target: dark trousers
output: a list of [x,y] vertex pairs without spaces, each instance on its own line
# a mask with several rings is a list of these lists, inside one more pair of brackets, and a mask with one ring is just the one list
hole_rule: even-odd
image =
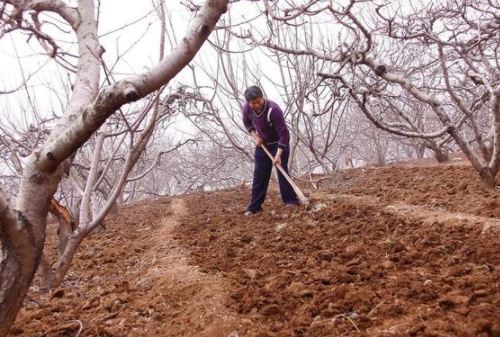
[[[261,147],[256,147],[255,152],[255,162],[252,189],[252,198],[247,210],[252,212],[261,211],[261,206],[265,200],[273,166],[272,160],[268,156]],[[278,169],[278,179],[281,196],[282,199],[285,204],[299,204],[296,194],[289,183]],[[289,148],[283,150],[281,157],[281,165],[288,175],[288,170]],[[274,144],[270,145],[266,145],[267,149],[275,156],[278,148],[278,144]]]

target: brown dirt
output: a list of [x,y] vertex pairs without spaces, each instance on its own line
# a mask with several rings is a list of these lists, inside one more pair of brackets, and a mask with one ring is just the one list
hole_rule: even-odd
[[179,198],[168,198],[153,202],[145,202],[125,207],[116,215],[110,216],[107,221],[107,229],[100,233],[95,233],[83,243],[63,286],[48,293],[40,291],[35,287],[30,293],[24,307],[11,331],[11,335],[34,336],[75,336],[79,332],[79,319],[83,325],[81,336],[185,336],[212,337],[230,333],[236,329],[236,317],[224,305],[227,301],[227,281],[217,276],[203,273],[195,265],[189,264],[187,252],[173,238],[173,229],[178,226],[178,219],[186,214],[185,202]]
[[52,329],[48,336],[75,336],[79,326],[70,320],[80,320],[84,326],[81,336],[342,336],[463,336],[500,337],[500,200],[498,190],[485,191],[468,165],[410,165],[349,170],[336,177],[333,187],[319,191],[309,191],[311,202],[308,208],[289,209],[282,206],[276,191],[271,191],[263,212],[247,218],[242,215],[250,193],[246,187],[131,205],[109,218],[106,231],[95,234],[85,242],[63,287],[50,293],[43,293],[34,288],[12,331],[12,335],[37,336]]
[[337,177],[335,187],[329,192],[334,194],[347,192],[352,195],[365,196],[375,196],[387,202],[403,202],[409,204],[425,206],[433,210],[442,210],[452,212],[460,212],[494,218],[500,218],[500,194],[498,189],[490,190],[484,188],[477,175],[471,166],[458,162],[460,164],[442,165],[431,165],[423,167],[411,165],[407,166],[393,166],[382,168],[365,168],[345,171]]

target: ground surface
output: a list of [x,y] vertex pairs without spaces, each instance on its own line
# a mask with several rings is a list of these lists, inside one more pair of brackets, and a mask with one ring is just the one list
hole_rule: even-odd
[[408,164],[384,168],[367,168],[345,171],[318,191],[307,188],[311,201],[308,209],[282,208],[278,194],[272,190],[265,206],[265,212],[249,217],[241,215],[251,192],[248,187],[141,203],[122,208],[118,214],[109,217],[106,230],[95,234],[85,241],[63,286],[49,293],[33,288],[10,335],[35,336],[75,336],[83,324],[80,336],[361,336],[500,336],[500,192],[482,190],[476,175],[468,165],[413,165]]

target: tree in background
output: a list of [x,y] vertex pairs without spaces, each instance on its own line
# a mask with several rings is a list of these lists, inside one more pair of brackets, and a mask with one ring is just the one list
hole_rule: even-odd
[[[379,128],[403,137],[421,139],[424,146],[437,152],[436,158],[445,159],[447,148],[458,148],[466,155],[486,186],[491,187],[495,185],[495,177],[500,167],[500,89],[497,47],[499,40],[499,5],[490,0],[478,0],[471,2],[454,1],[440,4],[422,2],[410,7],[398,2],[383,4],[373,1],[358,2],[354,1],[337,2],[314,0],[299,4],[295,2],[280,3],[263,0],[260,9],[266,16],[267,24],[257,27],[250,19],[248,24],[231,28],[231,33],[251,45],[311,59],[319,76],[329,82],[333,88],[332,92],[342,97],[346,92],[353,103],[358,106],[367,118]],[[298,29],[300,34],[277,34],[277,30],[293,32]],[[422,105],[423,109],[408,109],[409,103]],[[319,30],[317,26],[330,26],[329,34]],[[317,36],[313,41],[301,36]],[[312,21],[323,24],[309,25]]]

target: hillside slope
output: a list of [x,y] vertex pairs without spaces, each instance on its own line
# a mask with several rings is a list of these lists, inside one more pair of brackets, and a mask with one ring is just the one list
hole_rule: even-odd
[[306,209],[284,209],[275,190],[271,191],[263,213],[244,218],[243,212],[250,193],[247,187],[148,202],[128,206],[109,218],[106,232],[96,234],[86,241],[64,286],[48,294],[33,289],[11,335],[36,336],[75,336],[80,324],[68,321],[78,319],[84,325],[80,336],[430,336],[500,336],[500,194],[496,191],[484,191],[472,169],[466,165],[445,165],[368,168],[345,171],[335,179],[331,187],[309,192],[312,204]]

